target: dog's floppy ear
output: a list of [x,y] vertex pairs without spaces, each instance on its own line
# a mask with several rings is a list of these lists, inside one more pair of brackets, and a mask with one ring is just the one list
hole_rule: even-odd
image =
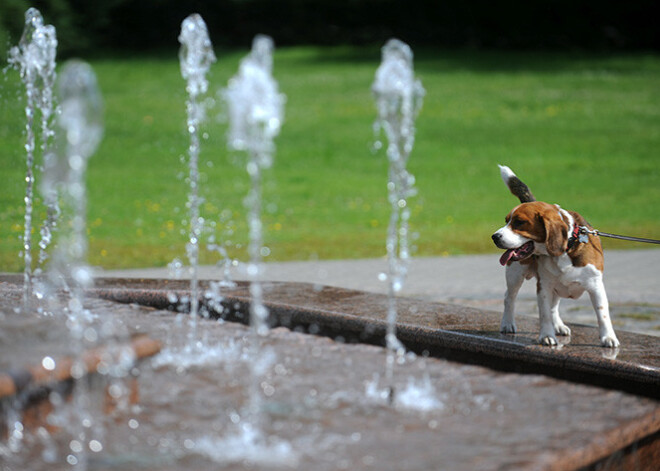
[[545,214],[539,215],[542,218],[545,229],[546,237],[545,243],[548,253],[553,256],[560,256],[567,250],[568,238],[568,230],[567,226],[557,213],[557,216],[552,212],[546,212]]

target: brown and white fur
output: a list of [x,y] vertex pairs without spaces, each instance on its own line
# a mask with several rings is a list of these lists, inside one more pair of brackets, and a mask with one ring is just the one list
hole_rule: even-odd
[[516,326],[514,318],[515,300],[524,280],[537,277],[537,298],[540,320],[539,343],[550,346],[557,345],[556,335],[570,336],[570,329],[561,320],[558,309],[560,298],[578,298],[586,291],[589,295],[598,320],[601,346],[613,348],[618,347],[619,343],[612,326],[607,298],[603,282],[603,252],[598,235],[588,235],[588,241],[582,242],[576,238],[575,228],[583,226],[591,229],[588,223],[576,212],[564,210],[557,205],[537,201],[524,183],[507,166],[500,166],[501,176],[511,191],[522,202],[506,216],[506,224],[491,236],[496,246],[506,250],[499,261],[506,266],[507,289],[504,301],[504,310],[500,328],[502,333],[516,333]]

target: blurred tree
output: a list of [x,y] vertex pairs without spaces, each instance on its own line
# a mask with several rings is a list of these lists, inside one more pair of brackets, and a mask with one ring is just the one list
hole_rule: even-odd
[[24,0],[3,0],[0,6],[0,59],[4,62],[7,56],[7,50],[18,42],[22,33],[24,21],[24,13],[26,9]]
[[413,45],[439,45],[445,47],[511,48],[522,49],[660,49],[660,35],[656,34],[654,9],[656,0],[555,0],[523,2],[516,0],[322,0],[10,0],[0,0],[0,44],[18,41],[23,24],[23,12],[29,5],[39,8],[47,21],[57,28],[61,55],[89,53],[91,49],[135,51],[177,47],[177,38],[181,22],[189,13],[198,12],[204,17],[215,45],[247,46],[256,33],[272,35],[278,45],[299,44],[350,44],[381,43],[394,35]]

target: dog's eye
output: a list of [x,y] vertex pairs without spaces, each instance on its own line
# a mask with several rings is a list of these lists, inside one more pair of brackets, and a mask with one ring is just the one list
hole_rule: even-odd
[[525,223],[526,222],[520,219],[514,218],[511,223],[513,228],[516,229],[522,227]]

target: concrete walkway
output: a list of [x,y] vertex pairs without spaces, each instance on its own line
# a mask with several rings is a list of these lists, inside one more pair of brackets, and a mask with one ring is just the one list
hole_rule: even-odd
[[[466,305],[490,310],[501,311],[503,306],[502,298],[505,290],[504,269],[498,262],[498,254],[487,254],[413,259],[409,268],[409,274],[401,295],[428,300]],[[605,282],[615,326],[628,330],[660,335],[660,249],[606,251]],[[379,274],[388,270],[385,258],[360,260],[281,262],[266,263],[264,280],[275,281],[305,282],[387,294],[387,283],[379,281]],[[566,321],[593,324],[595,319],[588,297],[584,295],[578,300],[563,300],[561,310]],[[168,268],[148,268],[144,269],[104,271],[101,276],[139,278],[171,278]],[[531,280],[524,284],[519,296],[518,313],[522,315],[537,315],[536,305],[535,282]],[[203,266],[198,270],[200,279],[221,279],[221,272],[217,267]],[[236,280],[247,280],[244,267],[240,266],[233,269],[231,276]]]

